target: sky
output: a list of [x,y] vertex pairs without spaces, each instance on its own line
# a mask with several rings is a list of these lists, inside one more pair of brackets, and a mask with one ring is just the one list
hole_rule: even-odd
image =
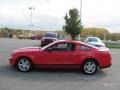
[[[80,12],[80,0],[0,0],[0,27],[19,28],[26,29],[30,29],[30,11],[29,7],[33,7],[36,8],[32,11],[33,15],[32,21],[34,26],[33,25],[33,29],[48,30],[61,30],[63,25],[65,24],[64,17],[67,12],[72,8],[77,8]],[[82,0],[82,16],[81,14],[82,23],[84,26],[85,27],[95,27],[108,29],[111,32],[120,32],[120,0]]]

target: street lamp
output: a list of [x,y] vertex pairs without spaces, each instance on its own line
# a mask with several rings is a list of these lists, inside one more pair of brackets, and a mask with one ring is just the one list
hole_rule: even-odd
[[33,7],[29,7],[30,13],[31,11],[30,16],[30,36],[31,34],[33,25],[32,22],[32,11],[36,8]]

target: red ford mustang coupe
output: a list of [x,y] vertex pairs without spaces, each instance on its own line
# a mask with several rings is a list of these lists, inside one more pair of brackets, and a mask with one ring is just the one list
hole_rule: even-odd
[[10,64],[14,67],[16,67],[19,71],[26,72],[27,72],[36,67],[43,68],[74,68],[79,69],[84,73],[88,75],[90,75],[95,74],[98,70],[102,68],[106,68],[111,66],[111,56],[108,48],[100,48],[93,46],[87,44],[82,42],[76,41],[62,40],[58,40],[46,46],[41,48],[39,47],[30,47],[18,49],[13,51],[10,56],[9,59]]

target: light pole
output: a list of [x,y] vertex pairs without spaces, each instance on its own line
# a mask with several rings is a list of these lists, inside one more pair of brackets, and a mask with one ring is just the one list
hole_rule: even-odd
[[80,0],[80,19],[82,22],[82,0]]
[[29,7],[30,13],[30,36],[32,33],[31,34],[32,31],[33,24],[32,21],[32,11],[36,8],[32,7]]
[[[80,24],[82,21],[82,0],[80,0]],[[78,36],[80,41],[80,34]]]

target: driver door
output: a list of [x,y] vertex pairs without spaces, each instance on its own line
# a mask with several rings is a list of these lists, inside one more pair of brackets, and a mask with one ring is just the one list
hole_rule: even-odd
[[62,42],[60,43],[58,43],[51,46],[42,51],[38,56],[40,57],[38,60],[38,64],[50,64],[52,65],[57,64],[55,65],[62,64],[68,64],[68,63],[70,59],[71,52],[72,51],[68,50],[68,43]]

